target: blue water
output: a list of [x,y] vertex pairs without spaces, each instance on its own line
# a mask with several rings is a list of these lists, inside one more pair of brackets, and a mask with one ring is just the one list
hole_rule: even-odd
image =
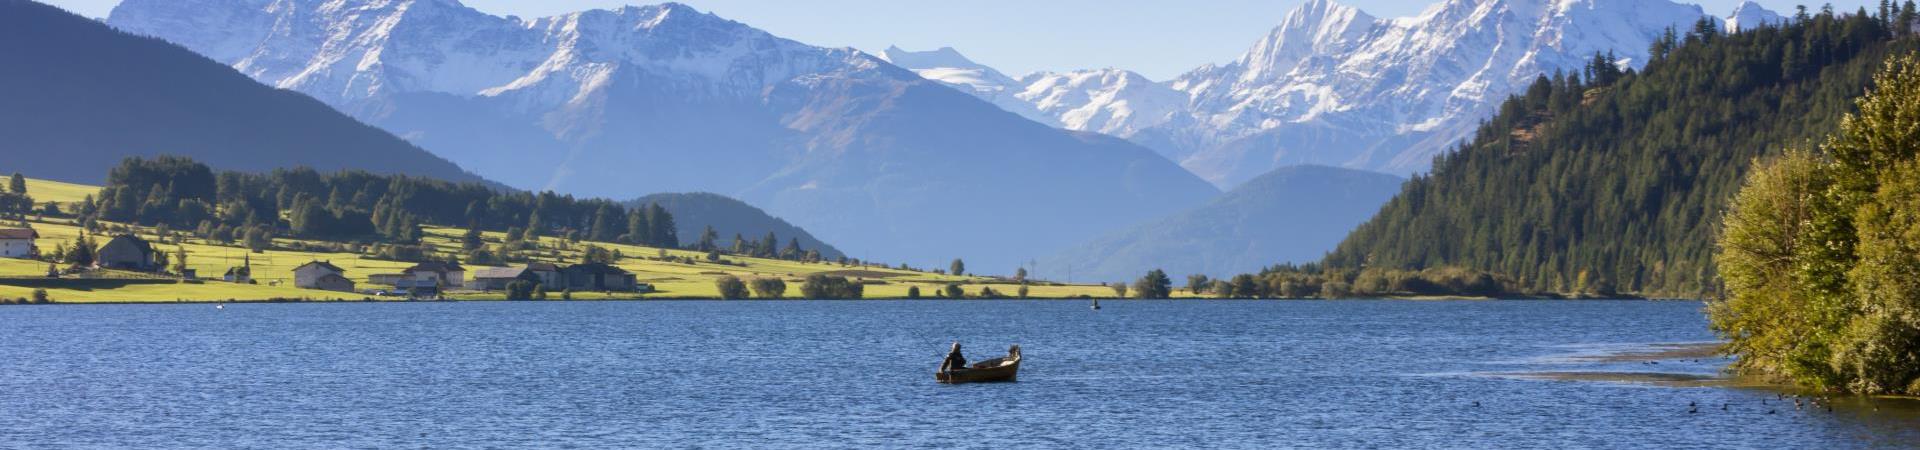
[[[1843,402],[1835,412],[1783,408],[1770,390],[1536,379],[1527,373],[1637,371],[1714,374],[1726,361],[1602,362],[1581,357],[1657,344],[1711,341],[1698,302],[1107,302],[1098,313],[1077,302],[866,302],[743,302],[303,304],[38,306],[0,307],[0,445],[12,447],[655,447],[1305,447],[1842,448],[1914,445],[1920,438],[1920,414],[1904,402]],[[976,361],[1021,343],[1025,357],[1018,384],[938,386],[931,375],[951,340],[963,340]]]

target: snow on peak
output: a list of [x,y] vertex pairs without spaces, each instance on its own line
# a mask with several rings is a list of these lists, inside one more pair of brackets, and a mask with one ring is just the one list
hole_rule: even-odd
[[1725,27],[1727,31],[1732,32],[1746,31],[1763,26],[1783,24],[1787,18],[1752,1],[1746,1],[1736,7],[1732,14],[1725,19]]
[[179,42],[271,85],[298,90],[344,109],[395,94],[418,92],[474,96],[518,95],[521,105],[535,111],[589,98],[618,72],[668,78],[719,96],[757,97],[769,86],[807,73],[880,68],[854,50],[811,47],[677,3],[590,10],[542,18],[499,17],[475,10],[456,0],[124,0],[108,20],[114,26]]

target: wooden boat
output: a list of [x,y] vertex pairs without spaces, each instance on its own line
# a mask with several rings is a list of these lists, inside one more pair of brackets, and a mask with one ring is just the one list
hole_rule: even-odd
[[941,372],[937,370],[936,375],[937,382],[952,384],[988,382],[1011,382],[1016,381],[1021,355],[1018,345],[1009,348],[1009,356],[981,361],[962,369]]

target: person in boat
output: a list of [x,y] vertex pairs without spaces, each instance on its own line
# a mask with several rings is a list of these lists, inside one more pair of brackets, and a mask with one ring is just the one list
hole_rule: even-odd
[[967,368],[967,362],[961,351],[961,346],[958,342],[954,342],[949,353],[946,357],[941,366],[941,372],[950,372],[956,370]]

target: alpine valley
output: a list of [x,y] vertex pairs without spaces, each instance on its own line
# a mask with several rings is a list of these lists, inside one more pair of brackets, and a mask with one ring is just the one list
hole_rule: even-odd
[[[890,47],[878,55],[806,45],[678,4],[596,10],[543,18],[498,17],[446,0],[126,0],[107,19],[112,26],[177,42],[270,85],[302,92],[487,177],[519,188],[621,198],[653,192],[717,192],[757,205],[853,255],[926,265],[964,256],[978,267],[1003,268],[1043,257],[1042,275],[1061,277],[1063,267],[1107,268],[1116,276],[1164,265],[1170,252],[1217,276],[1264,262],[1308,262],[1339,244],[1340,232],[1293,233],[1271,252],[1252,254],[1242,247],[1170,248],[1166,242],[1207,240],[1215,230],[1346,230],[1387,199],[1373,193],[1399,185],[1394,177],[1356,177],[1340,168],[1404,175],[1424,172],[1433,159],[1466,138],[1503,100],[1545,73],[1579,70],[1603,54],[1624,70],[1644,65],[1650,44],[1707,16],[1700,7],[1663,0],[1446,0],[1412,17],[1384,20],[1327,0],[1305,2],[1241,57],[1159,82],[1120,68],[1043,72],[1012,77],[946,48],[918,53]],[[1272,199],[1260,213],[1195,213],[1237,198]],[[1722,22],[1729,26],[1780,21],[1780,16],[1750,3]],[[1277,169],[1288,171],[1258,185],[1242,185]],[[1290,218],[1286,227],[1267,223],[1277,212]],[[1296,211],[1356,211],[1337,217]]]
[[124,30],[160,37],[187,46],[271,85],[303,92],[488,177],[516,187],[620,198],[655,192],[708,191],[737,197],[785,218],[852,254],[883,261],[934,263],[965,255],[981,267],[1008,267],[1118,226],[1155,217],[1215,196],[1220,191],[1145,147],[1104,135],[1061,130],[1033,122],[857,51],[809,46],[678,4],[589,11],[535,19],[492,16],[450,0],[128,0],[114,10],[108,22]]

